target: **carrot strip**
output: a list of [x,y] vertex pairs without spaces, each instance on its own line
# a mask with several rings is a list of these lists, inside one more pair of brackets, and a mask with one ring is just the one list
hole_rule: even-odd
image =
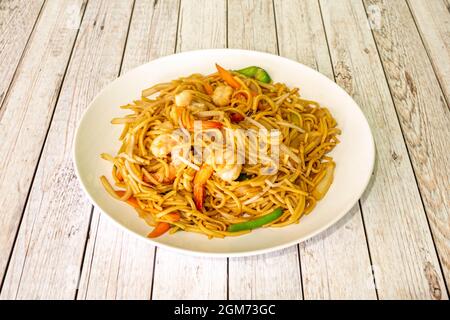
[[203,82],[205,83],[203,85],[205,90],[208,95],[212,95],[213,93],[213,89],[211,85],[207,82]]
[[166,232],[170,229],[170,224],[165,222],[159,222],[152,231],[153,232],[149,233],[147,237],[150,238],[155,238],[160,236]]
[[[208,129],[219,128],[219,129],[223,127],[223,123],[217,121],[213,121],[212,120],[208,121],[202,121],[202,129]],[[189,129],[191,129],[190,127]],[[194,129],[193,127],[192,129]]]
[[171,222],[175,222],[179,221],[181,217],[180,218],[180,214],[175,212],[176,213],[170,213],[164,216],[165,218],[166,216],[168,221],[169,220]]
[[[135,197],[131,196],[125,201],[134,208],[139,208],[139,205]],[[120,197],[122,197],[125,193],[125,191],[119,190],[115,193]]]
[[217,67],[218,72],[222,79],[226,82],[232,87],[236,89],[239,89],[241,86],[239,82],[235,80],[232,74],[228,71],[222,67],[220,65],[216,64],[216,69]]

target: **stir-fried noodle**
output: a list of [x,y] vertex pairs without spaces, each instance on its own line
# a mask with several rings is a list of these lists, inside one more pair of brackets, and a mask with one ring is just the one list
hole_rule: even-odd
[[337,144],[340,131],[328,109],[313,101],[302,99],[297,88],[292,89],[281,83],[273,83],[267,73],[261,68],[251,67],[236,71],[228,71],[217,66],[219,72],[208,75],[195,74],[165,83],[158,84],[143,91],[141,99],[120,107],[133,112],[125,117],[113,119],[112,123],[124,126],[120,139],[123,143],[116,155],[101,154],[102,158],[112,163],[112,177],[115,188],[102,176],[101,180],[107,191],[115,198],[129,203],[149,225],[155,227],[149,237],[155,237],[167,232],[188,231],[200,233],[212,237],[239,236],[261,226],[281,227],[298,222],[303,215],[309,214],[328,190],[332,182],[335,164],[328,154]]

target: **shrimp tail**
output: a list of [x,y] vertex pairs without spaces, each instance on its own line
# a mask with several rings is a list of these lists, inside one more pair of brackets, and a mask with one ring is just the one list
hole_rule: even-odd
[[195,175],[193,182],[193,196],[195,204],[198,210],[201,210],[203,207],[205,196],[205,185],[208,179],[209,179],[213,172],[213,167],[212,167],[207,164],[203,164],[200,169]]

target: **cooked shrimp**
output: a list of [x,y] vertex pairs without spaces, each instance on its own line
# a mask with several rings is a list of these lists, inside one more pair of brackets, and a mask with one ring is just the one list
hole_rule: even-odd
[[192,101],[192,95],[190,91],[184,90],[175,96],[175,102],[176,106],[180,107],[184,107],[189,106]]
[[208,163],[214,170],[216,175],[225,181],[231,182],[238,178],[241,172],[242,168],[242,164],[237,164],[235,160],[234,153],[225,151],[225,153],[220,153],[216,156],[211,156],[206,159],[206,163]]
[[221,86],[216,87],[213,93],[212,98],[214,103],[218,106],[225,106],[229,104],[230,104],[232,93],[233,95],[233,89],[229,86],[225,86],[221,85]]
[[172,150],[178,143],[171,134],[162,134],[158,136],[152,141],[150,149],[153,155],[160,158],[164,157],[172,151]]
[[175,180],[176,176],[176,168],[174,165],[170,164],[169,167],[169,173],[167,176],[164,171],[165,170],[161,170],[156,172],[152,175],[155,179],[156,180],[161,183],[171,183]]
[[233,181],[238,178],[241,172],[242,166],[241,164],[236,164],[232,165],[224,165],[219,170],[219,168],[215,171],[217,176],[218,176],[223,180],[229,182]]

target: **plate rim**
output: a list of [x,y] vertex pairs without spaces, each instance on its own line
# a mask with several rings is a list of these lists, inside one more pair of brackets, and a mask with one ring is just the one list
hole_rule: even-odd
[[[253,256],[278,251],[305,241],[323,232],[345,217],[359,200],[367,188],[373,176],[376,153],[375,143],[371,127],[365,115],[357,102],[340,86],[334,81],[318,71],[295,60],[278,55],[254,50],[227,48],[219,48],[215,49],[209,49],[191,50],[172,54],[153,59],[137,66],[120,75],[105,86],[92,98],[83,112],[81,117],[77,124],[72,145],[72,162],[73,162],[77,179],[83,191],[88,197],[95,208],[96,208],[111,221],[122,229],[156,247],[162,248],[179,253],[192,256],[210,257],[217,258]],[[336,215],[325,224],[301,237],[284,243],[266,248],[236,252],[211,252],[201,251],[183,248],[159,242],[144,236],[126,227],[108,213],[102,210],[100,206],[95,199],[91,196],[81,178],[77,158],[77,147],[80,137],[80,128],[93,104],[106,90],[121,78],[137,69],[158,61],[162,61],[176,56],[193,54],[198,53],[209,53],[207,52],[224,53],[240,53],[261,55],[283,60],[291,63],[295,63],[316,73],[334,85],[345,95],[352,100],[357,107],[357,111],[361,114],[370,135],[369,143],[370,159],[368,174],[363,184],[364,186],[358,194],[355,200],[348,204]]]

